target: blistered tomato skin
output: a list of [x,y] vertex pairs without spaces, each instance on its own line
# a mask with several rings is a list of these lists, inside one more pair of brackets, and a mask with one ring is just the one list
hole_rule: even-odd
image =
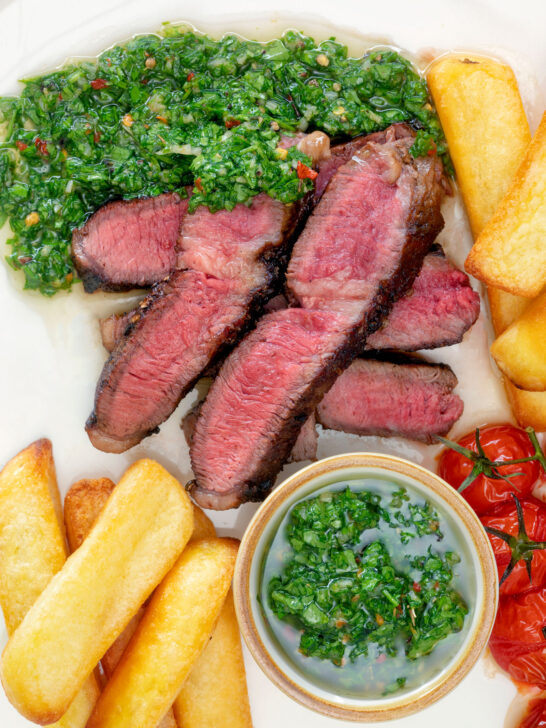
[[[540,464],[535,461],[499,467],[499,473],[506,477],[518,474],[506,480],[487,477],[482,474],[477,476],[475,480],[463,490],[461,494],[478,515],[484,514],[495,506],[510,499],[513,492],[521,499],[531,494],[532,489],[540,474]],[[485,454],[490,460],[504,462],[533,456],[535,452],[534,448],[526,432],[509,424],[503,425],[490,425],[479,430],[480,442]],[[439,475],[457,490],[472,471],[474,463],[463,455],[451,449],[447,449],[442,452],[439,462]],[[457,444],[477,453],[476,434],[472,432],[461,438]]]
[[[519,560],[509,575],[500,586],[500,595],[512,595],[522,593],[532,588],[546,586],[546,550],[542,548],[532,549],[531,574],[532,580],[530,581],[526,566],[523,560]],[[530,498],[520,501],[525,527],[526,534],[530,540],[538,543],[546,541],[546,505],[534,498]],[[519,532],[518,518],[515,502],[511,500],[501,504],[485,515],[480,517],[482,524],[486,527],[498,530],[510,536],[517,537]],[[489,533],[489,537],[494,551],[500,581],[511,561],[512,553],[510,546],[502,539]]]
[[513,679],[546,688],[546,637],[543,631],[546,627],[546,588],[539,588],[517,596],[502,597],[500,603],[489,645],[494,658],[500,666],[510,674]]
[[517,728],[546,728],[546,698],[539,698],[530,702],[526,714],[522,720],[518,725]]

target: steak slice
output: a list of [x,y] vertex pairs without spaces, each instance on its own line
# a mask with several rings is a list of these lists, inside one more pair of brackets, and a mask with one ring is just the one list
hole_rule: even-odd
[[368,337],[365,349],[370,350],[380,350],[389,349],[409,352],[424,349],[432,349],[455,344],[461,341],[465,333],[477,320],[480,310],[480,298],[478,293],[471,288],[468,276],[453,265],[439,248],[425,257],[422,268],[411,289],[407,294],[395,302],[388,317],[383,323],[381,328]]
[[407,292],[443,223],[439,207],[442,196],[440,163],[430,158],[414,160],[409,153],[414,137],[409,129],[392,128],[361,147],[351,160],[337,170],[294,247],[288,271],[287,286],[290,297],[302,307],[268,313],[224,363],[206,399],[197,422],[190,452],[195,479],[190,488],[199,505],[221,509],[233,507],[247,500],[260,500],[266,495],[292,449],[301,428],[327,390],[358,353],[368,335],[378,328],[395,300]]
[[313,412],[302,426],[296,440],[289,457],[288,462],[298,462],[317,459],[318,433],[316,427],[316,420],[315,415]]
[[304,423],[337,374],[349,363],[346,351],[347,328],[345,319],[338,314],[324,311],[309,311],[293,308],[266,314],[225,361],[202,406],[194,431],[190,452],[195,480],[189,490],[201,506],[221,510],[234,507],[247,500],[262,500],[271,488],[272,478],[285,463]]
[[[362,302],[373,296],[374,304],[365,318],[364,327],[367,335],[377,328],[396,300],[410,288],[421,267],[423,258],[443,225],[440,209],[443,191],[440,183],[442,176],[440,163],[430,158],[413,160],[409,152],[415,135],[407,128],[396,125],[362,146],[347,163],[339,167],[310,218],[294,249],[287,271],[287,288],[292,302],[309,309],[323,309],[343,311],[349,316],[361,314]],[[372,322],[370,314],[378,320]]]
[[138,315],[138,309],[136,310],[131,310],[126,313],[116,313],[99,320],[99,327],[103,346],[109,353],[113,350],[117,343],[122,337],[130,322],[131,317],[136,314]]
[[463,402],[453,391],[458,379],[448,365],[409,362],[399,363],[369,359],[356,359],[336,381],[317,407],[317,420],[326,428],[361,435],[400,436],[432,444],[436,435],[445,435],[463,413]]
[[[316,429],[316,419],[313,413],[303,425],[299,433],[295,444],[289,457],[288,462],[299,462],[307,460],[315,460],[317,456],[318,437],[318,433]],[[203,401],[200,401],[190,409],[182,419],[181,425],[187,445],[191,447],[192,442],[195,429]]]
[[169,193],[150,198],[111,202],[105,205],[92,215],[82,228],[74,230],[72,240],[72,259],[86,292],[90,293],[97,290],[118,291],[147,287],[164,279],[174,269],[176,262],[176,245],[182,221],[187,212],[188,202],[175,193]]
[[[475,322],[480,313],[480,297],[471,287],[468,276],[453,265],[439,248],[425,257],[421,270],[409,292],[395,302],[390,313],[380,329],[367,338],[365,350],[394,350],[410,352],[422,349],[432,349],[459,343],[466,332]],[[99,321],[103,344],[108,351],[112,350],[117,340],[127,327],[132,312],[125,314],[115,314]],[[288,307],[288,300],[280,293],[268,302],[263,309],[268,312]]]
[[[255,198],[250,206],[238,205],[232,210],[212,214],[202,206],[192,215],[187,215],[182,226],[179,255],[184,265],[194,268],[176,271],[167,281],[157,285],[130,322],[106,363],[97,385],[94,410],[85,426],[94,447],[111,452],[122,452],[153,432],[172,412],[214,358],[235,342],[249,321],[254,310],[272,293],[279,270],[279,260],[284,257],[297,225],[302,205],[286,206],[263,193]],[[229,266],[229,256],[233,256],[234,264]]]

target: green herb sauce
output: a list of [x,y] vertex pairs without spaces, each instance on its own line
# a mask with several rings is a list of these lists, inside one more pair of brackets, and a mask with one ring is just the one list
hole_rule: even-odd
[[447,523],[428,503],[391,484],[365,481],[366,489],[351,487],[335,490],[330,487],[317,496],[299,502],[290,509],[273,541],[264,566],[261,600],[267,620],[277,640],[298,668],[321,685],[325,684],[349,695],[377,697],[420,685],[439,671],[460,644],[468,607],[458,588],[455,569],[460,560],[456,543]]
[[196,183],[190,209],[206,203],[212,211],[247,202],[261,191],[287,203],[302,197],[313,186],[310,180],[297,178],[297,161],[310,165],[310,159],[294,148],[282,159],[277,150],[281,134],[320,129],[339,139],[379,130],[395,122],[408,121],[418,131],[413,154],[437,153],[447,160],[445,140],[424,81],[407,60],[391,49],[375,49],[360,58],[348,58],[347,48],[333,39],[317,44],[310,38],[291,30],[280,39],[261,44],[228,34],[219,40],[167,25],[161,35],[145,35],[106,50],[94,61],[82,61],[25,81],[21,97],[0,98],[0,129],[4,140],[0,145],[0,224],[9,219],[13,234],[8,262],[25,273],[25,288],[37,289],[47,295],[69,288],[75,279],[70,254],[71,232],[108,199],[150,196]]

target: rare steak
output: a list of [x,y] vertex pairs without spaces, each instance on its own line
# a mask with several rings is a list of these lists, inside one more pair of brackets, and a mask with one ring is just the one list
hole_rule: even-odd
[[439,248],[425,257],[421,270],[409,292],[395,302],[390,313],[379,329],[368,337],[365,348],[369,350],[380,350],[389,349],[409,352],[424,349],[432,349],[459,343],[465,333],[477,320],[480,310],[480,298],[478,293],[471,288],[468,276],[453,265]]
[[122,452],[153,432],[169,416],[203,371],[222,349],[232,345],[248,323],[254,310],[272,294],[281,265],[300,219],[302,205],[287,206],[262,193],[254,198],[250,206],[238,205],[232,210],[212,213],[204,207],[184,217],[177,253],[180,267],[167,281],[157,285],[135,314],[129,316],[129,322],[106,363],[97,385],[94,410],[85,427],[91,440],[97,448],[111,452]]
[[151,286],[167,277],[176,265],[176,246],[182,221],[187,211],[189,201],[174,193],[166,193],[156,197],[108,203],[93,214],[82,228],[74,231],[72,241],[72,255],[74,264],[86,291],[90,293],[96,290],[120,291]]
[[400,436],[429,443],[433,443],[435,435],[445,435],[461,415],[463,410],[463,401],[453,392],[458,380],[449,366],[410,361],[399,363],[369,359],[356,359],[336,381],[317,407],[317,420],[327,428],[360,435]]
[[196,425],[190,452],[195,479],[191,486],[192,494],[202,506],[222,509],[235,506],[246,500],[260,500],[268,493],[280,468],[289,456],[301,427],[328,389],[358,353],[367,337],[379,328],[395,301],[411,287],[426,255],[443,224],[440,208],[443,193],[441,164],[434,158],[414,159],[409,151],[415,137],[409,129],[397,126],[375,136],[336,171],[297,242],[288,267],[287,292],[294,307],[267,314],[224,363],[204,403]]

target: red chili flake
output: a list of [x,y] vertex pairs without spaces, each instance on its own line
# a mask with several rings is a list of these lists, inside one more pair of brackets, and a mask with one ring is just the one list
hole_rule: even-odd
[[22,151],[26,149],[28,145],[25,143],[19,140],[18,139],[15,143],[16,146],[18,150]]
[[99,131],[95,131],[93,137],[95,143],[97,143],[99,142],[101,137],[101,133]]
[[107,81],[101,78],[99,78],[91,80],[90,84],[93,89],[98,90],[102,89],[108,86],[108,85]]
[[58,100],[60,101],[64,100],[63,99],[62,93],[59,93],[58,96]]
[[202,184],[201,179],[199,176],[198,178],[196,178],[194,183],[197,188],[200,192],[204,192]]
[[422,588],[420,583],[416,582],[414,582],[413,585],[413,591],[416,593],[420,593]]
[[297,166],[297,175],[299,179],[305,179],[307,178],[313,180],[318,176],[318,173],[307,166],[300,161],[298,161]]
[[32,257],[28,256],[21,256],[19,257],[18,258],[18,262],[22,265],[24,265],[32,261]]
[[187,80],[188,82],[192,80],[195,77],[195,73],[194,72],[190,72],[187,76]]
[[437,580],[434,584],[434,589],[437,590],[439,589],[440,585],[438,581]]
[[437,146],[435,142],[433,141],[431,141],[431,146],[428,151],[427,154],[427,155],[431,157],[436,155],[437,153]]
[[232,119],[229,119],[225,120],[225,128],[230,129],[237,126],[241,124],[241,120]]
[[387,658],[386,654],[384,653],[383,653],[377,658],[376,663],[376,664],[380,664],[384,662]]
[[38,151],[44,156],[48,156],[47,142],[37,137],[34,141],[35,146]]

